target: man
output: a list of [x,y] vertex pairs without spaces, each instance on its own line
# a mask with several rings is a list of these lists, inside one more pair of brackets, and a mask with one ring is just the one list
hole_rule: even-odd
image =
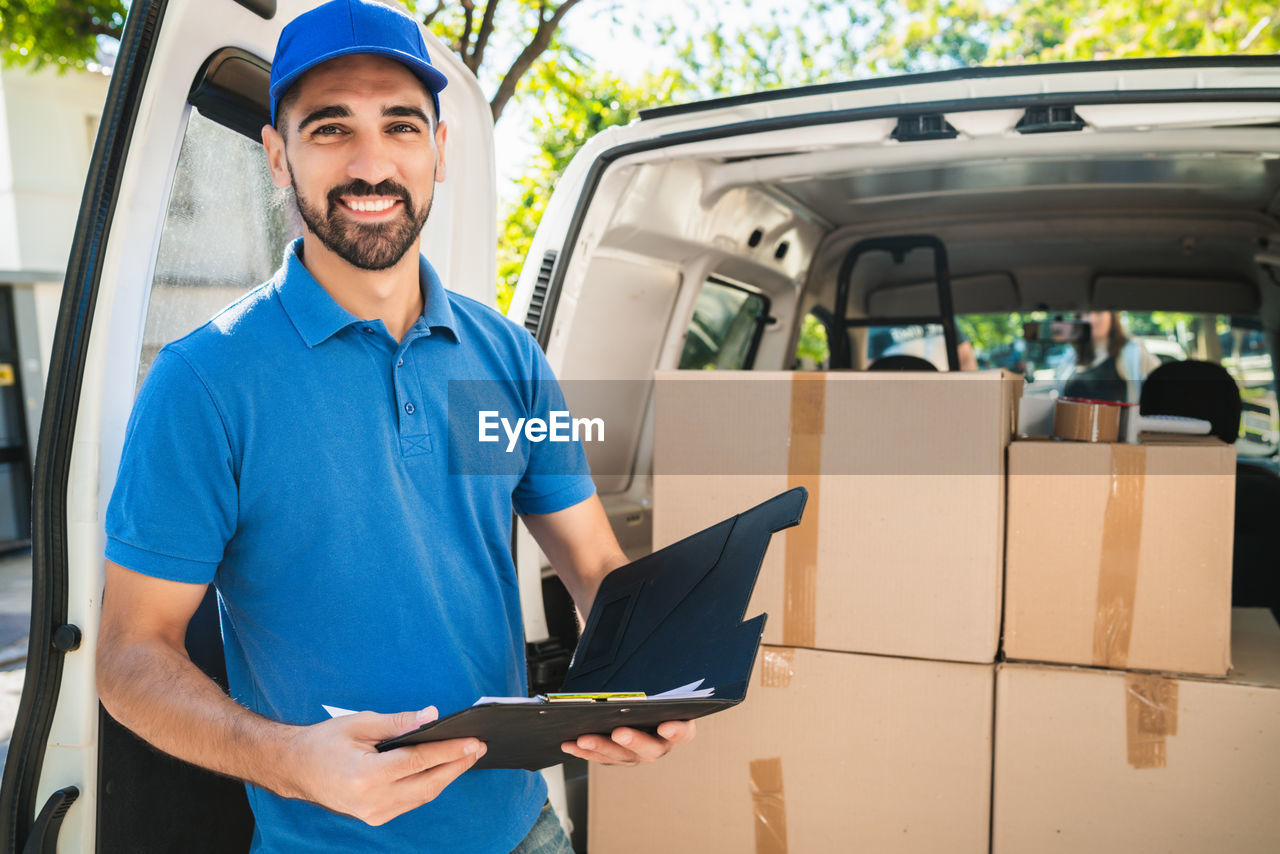
[[[436,183],[444,179],[446,131],[436,95],[446,80],[429,62],[417,25],[399,12],[366,0],[334,0],[292,21],[282,34],[272,70],[272,119],[261,132],[274,182],[293,187],[305,228],[275,278],[159,354],[137,399],[107,520],[107,573],[98,646],[98,688],[109,713],[158,747],[193,763],[246,780],[256,820],[255,851],[505,851],[568,851],[536,773],[470,769],[486,746],[471,738],[376,752],[374,744],[487,696],[526,691],[517,584],[508,546],[512,508],[520,514],[585,614],[604,574],[624,563],[576,444],[524,443],[519,471],[468,476],[450,473],[447,398],[450,380],[485,381],[502,406],[523,417],[565,407],[551,372],[529,333],[480,304],[445,291],[418,249]],[[651,761],[694,735],[692,723],[670,722],[656,736],[625,729],[563,745],[571,755],[611,764]],[[211,582],[217,586],[232,696],[227,697],[191,663],[184,648],[185,627]],[[322,705],[376,710],[328,720]]]

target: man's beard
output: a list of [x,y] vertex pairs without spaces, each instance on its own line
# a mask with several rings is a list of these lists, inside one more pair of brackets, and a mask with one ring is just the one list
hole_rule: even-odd
[[[416,242],[429,216],[432,199],[428,199],[423,211],[418,212],[406,188],[390,180],[384,181],[375,186],[358,179],[330,190],[326,197],[327,209],[322,213],[303,198],[291,176],[296,204],[300,215],[309,230],[314,233],[324,246],[357,268],[373,271],[385,270],[397,264]],[[340,196],[379,196],[399,199],[403,207],[402,213],[391,221],[373,224],[363,224],[344,217],[340,209]]]

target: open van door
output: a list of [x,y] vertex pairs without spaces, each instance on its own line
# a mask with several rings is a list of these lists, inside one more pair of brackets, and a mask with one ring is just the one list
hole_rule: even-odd
[[[268,76],[275,43],[284,24],[321,0],[132,0],[96,143],[64,284],[40,432],[33,500],[33,607],[26,679],[0,791],[0,821],[5,852],[31,851],[246,850],[253,827],[242,785],[178,762],[144,745],[100,710],[94,678],[95,643],[103,585],[104,513],[112,490],[134,394],[160,346],[194,329],[223,306],[270,276],[297,229],[292,203],[270,183],[258,131],[268,120]],[[432,59],[451,81],[439,98],[450,129],[448,181],[438,187],[423,248],[448,287],[493,305],[495,284],[495,189],[492,122],[488,106],[472,74],[442,44],[427,34]],[[216,679],[226,679],[215,608],[201,607],[187,638],[192,657]]]

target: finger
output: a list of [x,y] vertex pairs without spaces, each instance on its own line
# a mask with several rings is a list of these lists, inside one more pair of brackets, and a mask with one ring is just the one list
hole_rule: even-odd
[[692,721],[672,721],[661,723],[657,729],[657,734],[672,744],[683,744],[691,742],[696,737],[696,723]]
[[631,765],[636,763],[639,759],[636,753],[606,735],[592,734],[581,736],[572,743],[579,749],[586,753],[591,761],[606,762],[612,764],[622,764]]
[[483,754],[483,749],[481,752],[435,766],[425,771],[399,780],[394,784],[393,791],[397,803],[403,806],[403,811],[407,811],[433,800],[441,794],[445,788],[473,766]]
[[362,712],[339,719],[349,726],[354,737],[364,740],[380,741],[398,736],[414,730],[438,718],[438,711],[433,705],[417,711],[406,711],[393,714],[377,714],[369,712]]
[[615,743],[632,752],[639,761],[646,762],[654,761],[669,752],[672,746],[666,739],[629,728],[618,728],[613,731],[611,740]]
[[463,738],[406,746],[391,750],[377,756],[390,780],[399,780],[421,774],[434,768],[458,761],[475,761],[487,751],[484,743],[474,738]]
[[561,744],[562,751],[571,756],[590,762],[609,765],[624,765],[629,766],[638,764],[632,753],[631,759],[619,760],[611,755],[607,755],[594,750],[581,748],[575,741],[566,741]]

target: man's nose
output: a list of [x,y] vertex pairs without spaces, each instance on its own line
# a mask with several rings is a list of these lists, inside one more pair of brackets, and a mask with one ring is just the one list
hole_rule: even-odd
[[348,164],[348,173],[350,177],[360,179],[371,185],[376,185],[389,178],[393,177],[395,169],[386,140],[382,138],[381,133],[360,134],[353,156]]

